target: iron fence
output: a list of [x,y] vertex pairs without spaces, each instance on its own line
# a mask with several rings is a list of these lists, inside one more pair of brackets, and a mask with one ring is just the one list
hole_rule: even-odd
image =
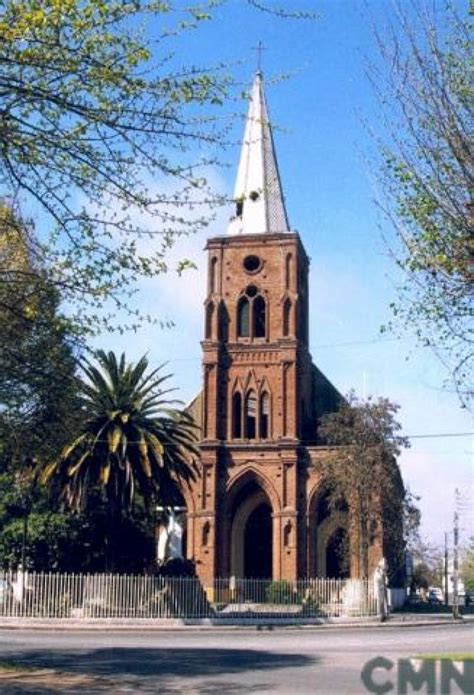
[[284,580],[275,581],[258,579],[217,579],[209,583],[202,583],[198,578],[169,578],[154,576],[106,574],[78,574],[19,572],[0,572],[0,617],[74,619],[200,619],[207,618],[223,622],[227,619],[271,618],[289,618],[301,620],[310,618],[350,616],[355,618],[377,614],[377,599],[372,580],[339,580],[319,578],[292,582]]

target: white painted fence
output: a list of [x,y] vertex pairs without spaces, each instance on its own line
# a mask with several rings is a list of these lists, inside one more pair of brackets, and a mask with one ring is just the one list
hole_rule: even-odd
[[377,603],[372,580],[342,580],[322,579],[302,580],[295,582],[262,580],[218,579],[209,584],[203,584],[196,578],[168,578],[153,576],[105,574],[22,573],[0,572],[0,617],[91,619],[111,618],[134,619],[164,619],[168,618],[225,620],[231,618],[294,618],[299,620],[322,617],[361,617],[377,615]]

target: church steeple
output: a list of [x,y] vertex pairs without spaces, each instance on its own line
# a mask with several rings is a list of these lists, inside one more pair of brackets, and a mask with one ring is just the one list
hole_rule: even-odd
[[236,207],[235,216],[231,219],[228,230],[228,234],[252,234],[289,232],[289,227],[271,130],[264,93],[262,72],[258,71],[254,80],[242,147],[234,195]]

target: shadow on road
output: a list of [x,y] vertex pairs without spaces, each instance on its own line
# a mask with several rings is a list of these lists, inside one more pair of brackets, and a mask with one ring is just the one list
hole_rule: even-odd
[[[49,652],[21,651],[8,653],[8,661],[16,666],[17,671],[0,675],[0,693],[60,693],[85,691],[89,693],[98,692],[147,692],[180,693],[179,680],[184,679],[188,685],[195,685],[197,693],[221,693],[225,681],[225,690],[229,693],[247,693],[252,691],[251,681],[258,671],[270,671],[295,667],[305,667],[317,663],[319,659],[305,655],[278,653],[259,650],[191,648],[113,648],[109,649],[69,650]],[[271,690],[271,686],[259,683],[258,690]],[[226,676],[226,680],[213,683],[212,677]],[[243,675],[249,674],[241,681],[237,674]],[[189,682],[199,678],[199,684]],[[231,674],[237,682],[232,684]],[[28,670],[22,671],[25,666]]]

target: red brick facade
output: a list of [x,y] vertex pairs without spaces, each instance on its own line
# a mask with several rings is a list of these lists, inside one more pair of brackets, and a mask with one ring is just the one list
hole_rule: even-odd
[[[318,459],[325,454],[326,448],[314,445],[316,419],[321,412],[335,408],[339,394],[312,364],[308,346],[308,280],[309,262],[298,235],[293,233],[217,237],[208,241],[208,289],[205,305],[205,338],[202,343],[204,380],[203,390],[193,406],[202,424],[201,475],[191,490],[183,491],[187,506],[187,556],[195,561],[198,573],[203,580],[232,576],[262,576],[291,580],[302,577],[325,576],[332,573],[330,549],[334,535],[348,529],[346,509],[324,514],[324,483],[318,473]],[[380,541],[371,549],[371,565],[375,566],[382,554]],[[350,572],[353,577],[359,575],[358,558],[352,553]]]

